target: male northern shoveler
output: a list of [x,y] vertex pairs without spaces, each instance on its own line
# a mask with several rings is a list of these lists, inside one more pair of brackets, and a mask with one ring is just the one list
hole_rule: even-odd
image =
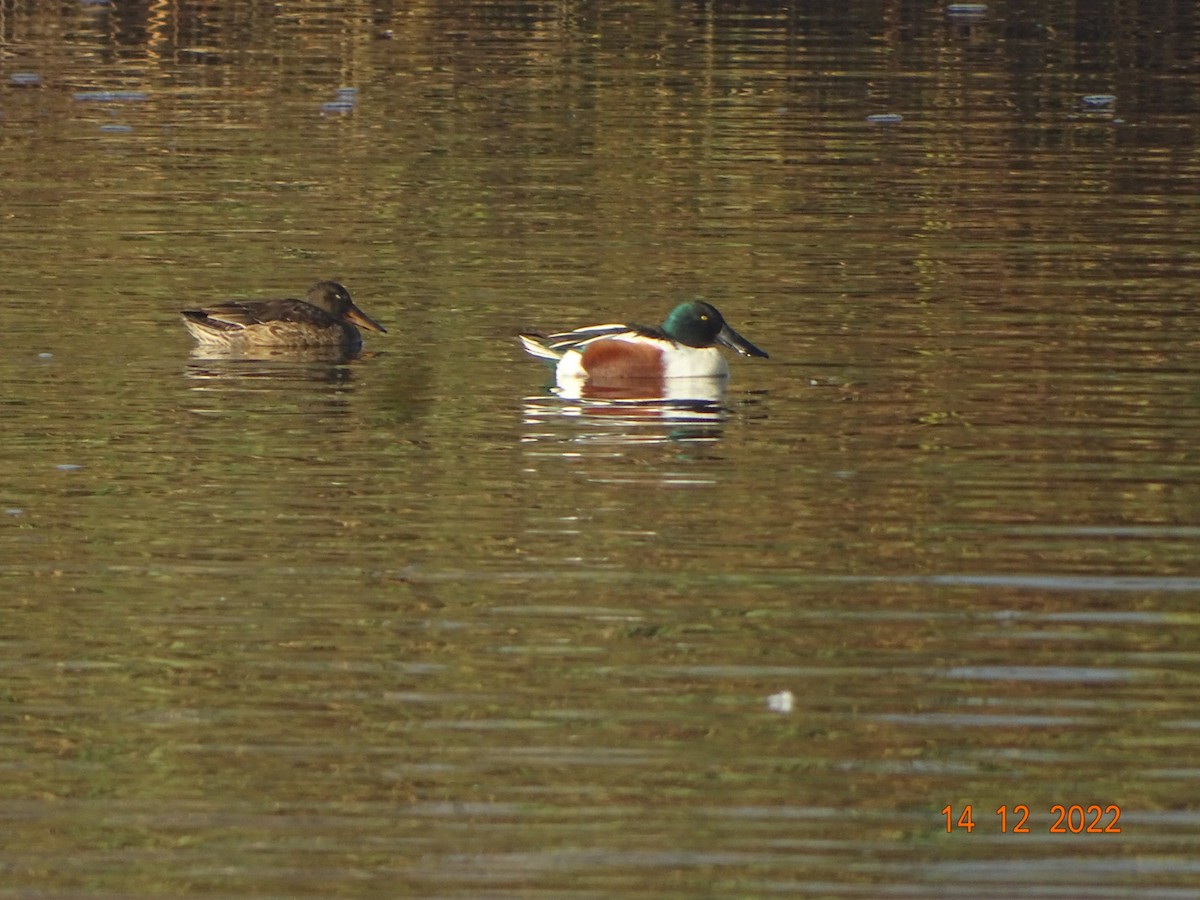
[[363,341],[356,325],[373,331],[386,332],[385,328],[373,320],[356,306],[346,288],[335,281],[319,281],[310,288],[304,300],[284,299],[230,301],[203,308],[182,310],[184,322],[192,336],[202,345],[244,349],[261,348],[291,348],[330,347],[357,348]]
[[724,378],[729,372],[727,362],[716,346],[724,346],[746,356],[767,357],[766,353],[744,338],[728,325],[718,310],[706,302],[693,301],[679,304],[659,327],[618,324],[592,326],[550,335],[523,333],[518,336],[526,351],[555,365],[559,386],[584,381],[592,388],[614,387],[623,389],[643,384],[661,388],[655,396],[665,396],[665,382],[677,378]]

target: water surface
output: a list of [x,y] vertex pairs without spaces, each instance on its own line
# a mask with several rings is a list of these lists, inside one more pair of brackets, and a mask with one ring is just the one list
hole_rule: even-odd
[[[0,554],[4,735],[0,743],[0,892],[62,896],[781,896],[1187,897],[1197,890],[1198,460],[1197,180],[1194,10],[1117,9],[1076,18],[1051,4],[992,4],[984,13],[879,3],[782,11],[775,5],[453,3],[388,6],[83,4],[6,12],[0,83],[0,335]],[[613,320],[652,321],[701,294],[772,358],[738,361],[717,409],[559,400],[512,335]],[[235,296],[299,295],[316,278],[339,278],[387,329],[355,359],[211,359],[194,354],[177,309]],[[1121,832],[1071,833],[1093,805]],[[767,708],[781,691],[794,695],[790,713]]]

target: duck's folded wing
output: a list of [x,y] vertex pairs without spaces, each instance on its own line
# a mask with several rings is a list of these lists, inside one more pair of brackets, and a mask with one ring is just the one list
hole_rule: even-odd
[[328,313],[300,300],[290,299],[257,301],[229,301],[201,309],[184,310],[184,316],[222,330],[239,330],[253,326],[286,323],[327,327],[333,324],[333,319]]

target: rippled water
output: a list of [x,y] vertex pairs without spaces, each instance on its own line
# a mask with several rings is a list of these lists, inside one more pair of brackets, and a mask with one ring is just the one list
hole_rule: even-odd
[[[1052,4],[779,8],[776,4],[232,4],[84,4],[0,11],[0,272],[0,429],[0,701],[0,894],[39,896],[769,896],[1192,897],[1200,886],[1197,775],[1200,500],[1200,321],[1193,313],[1198,201],[1195,9],[1117,6],[1085,15]],[[559,398],[512,338],[519,330],[660,319],[679,299],[702,293],[771,359],[737,360],[718,404],[594,403]],[[389,327],[356,358],[213,359],[193,352],[177,309],[234,296],[294,295],[327,276],[344,280],[363,309]]]

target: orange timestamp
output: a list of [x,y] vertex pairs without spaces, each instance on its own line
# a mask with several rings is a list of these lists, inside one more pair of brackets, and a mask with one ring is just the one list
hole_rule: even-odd
[[[1105,805],[1055,804],[1050,807],[1050,817],[1053,821],[1048,828],[1048,834],[1121,834],[1120,822],[1121,808],[1114,804]],[[999,820],[1000,832],[1017,834],[1030,833],[1031,829],[1029,825],[1030,809],[1027,804],[1003,805],[994,811]],[[946,832],[963,831],[972,832],[976,826],[972,805],[967,804],[957,810],[949,804],[941,810],[946,822]]]

